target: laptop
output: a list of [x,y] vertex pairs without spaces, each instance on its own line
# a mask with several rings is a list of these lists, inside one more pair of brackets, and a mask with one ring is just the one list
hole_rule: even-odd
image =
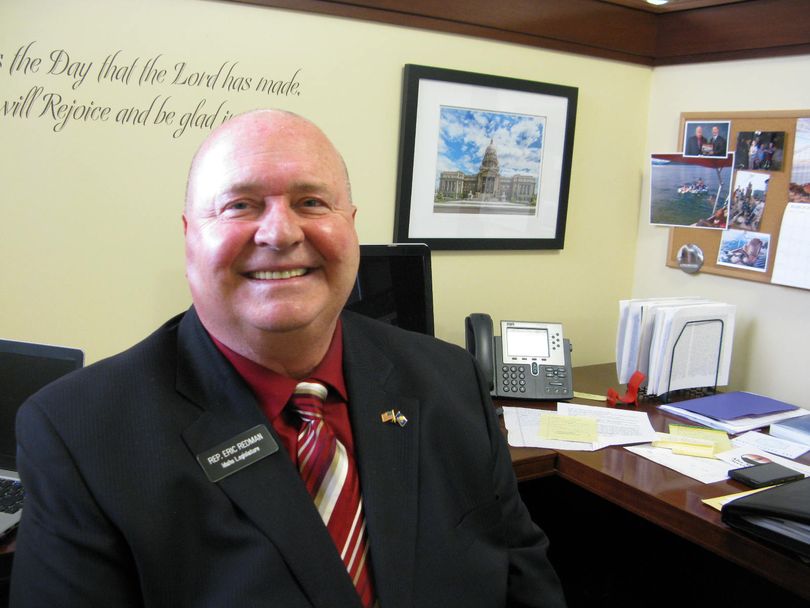
[[15,423],[17,411],[26,399],[46,385],[62,376],[83,366],[84,354],[80,349],[7,340],[0,339],[0,538],[12,531],[19,523],[22,512],[23,491],[16,466],[16,446]]

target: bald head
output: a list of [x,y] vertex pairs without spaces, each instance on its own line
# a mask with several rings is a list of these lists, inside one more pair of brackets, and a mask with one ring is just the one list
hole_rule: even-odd
[[345,175],[346,188],[351,201],[351,186],[347,166],[342,156],[319,127],[304,117],[289,111],[274,109],[253,110],[233,117],[212,131],[199,147],[192,160],[187,180],[185,203],[186,210],[200,190],[197,182],[202,167],[207,167],[219,155],[213,151],[236,148],[249,135],[261,134],[267,137],[267,146],[272,146],[274,139],[286,137],[298,137],[301,131],[308,133],[308,136],[323,140],[338,159]]

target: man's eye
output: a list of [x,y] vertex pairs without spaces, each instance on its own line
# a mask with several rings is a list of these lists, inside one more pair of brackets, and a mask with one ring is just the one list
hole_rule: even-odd
[[319,212],[324,211],[328,209],[328,205],[323,200],[316,198],[304,198],[298,203],[298,207],[303,210],[309,212]]
[[249,201],[243,200],[238,200],[226,204],[222,209],[222,214],[227,215],[243,215],[251,211],[253,207]]

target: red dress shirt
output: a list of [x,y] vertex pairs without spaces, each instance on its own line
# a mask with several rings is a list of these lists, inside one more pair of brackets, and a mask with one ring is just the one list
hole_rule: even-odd
[[[296,449],[300,420],[295,414],[285,411],[285,407],[289,401],[298,380],[274,372],[233,351],[212,336],[212,340],[252,390],[265,414],[280,438],[292,461],[297,464]],[[339,319],[332,340],[325,356],[308,378],[319,380],[325,384],[329,390],[324,409],[324,418],[354,461],[354,446],[347,404],[348,397],[343,374],[342,359],[342,325]]]

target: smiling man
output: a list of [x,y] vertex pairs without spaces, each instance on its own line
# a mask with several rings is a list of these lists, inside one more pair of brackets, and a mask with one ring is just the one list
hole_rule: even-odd
[[342,157],[322,132],[307,120],[285,112],[260,110],[233,118],[209,135],[192,162],[183,217],[188,280],[194,305],[131,349],[54,383],[27,401],[18,418],[18,463],[27,493],[12,579],[12,606],[107,607],[111,606],[341,608],[563,606],[563,592],[546,556],[547,538],[532,522],[519,496],[509,456],[482,377],[470,356],[461,348],[342,311],[357,272],[359,252],[349,180]]
[[350,199],[347,174],[340,156],[323,134],[313,125],[293,115],[267,112],[248,115],[227,124],[205,143],[195,158],[189,179],[184,221],[186,240],[187,274],[195,307],[206,329],[236,352],[282,374],[303,378],[322,358],[331,340],[339,314],[354,285],[359,259],[359,247],[354,225],[355,208]]

